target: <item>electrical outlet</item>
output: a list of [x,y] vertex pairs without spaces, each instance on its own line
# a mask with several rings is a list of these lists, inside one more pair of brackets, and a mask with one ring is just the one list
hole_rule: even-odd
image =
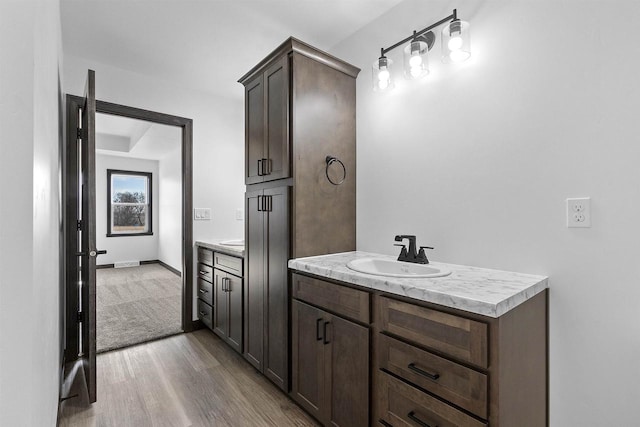
[[244,213],[243,209],[239,208],[237,209],[236,210],[236,220],[240,220],[238,221],[244,220]]
[[591,228],[591,221],[590,198],[586,197],[587,198],[570,198],[566,199],[566,205],[567,227],[570,228]]

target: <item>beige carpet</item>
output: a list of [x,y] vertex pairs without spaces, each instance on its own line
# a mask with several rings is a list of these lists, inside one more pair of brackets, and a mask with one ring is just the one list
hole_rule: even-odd
[[158,264],[149,264],[136,267],[98,269],[96,286],[97,312],[97,352],[103,352],[152,340],[181,332],[181,308],[182,282],[180,277]]

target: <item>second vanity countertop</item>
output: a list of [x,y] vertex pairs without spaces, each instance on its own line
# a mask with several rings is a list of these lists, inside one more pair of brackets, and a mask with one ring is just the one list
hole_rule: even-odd
[[548,277],[542,276],[435,262],[428,264],[435,267],[439,267],[452,271],[449,276],[434,278],[404,278],[386,277],[362,273],[351,270],[345,265],[350,261],[363,258],[385,258],[395,261],[396,257],[357,251],[294,259],[287,262],[290,269],[389,293],[403,296],[495,318],[500,316],[548,288]]
[[205,241],[195,241],[196,246],[207,248],[217,252],[233,256],[244,258],[245,254],[245,246],[236,246],[224,245],[219,242],[225,241],[221,239],[215,239],[217,240]]

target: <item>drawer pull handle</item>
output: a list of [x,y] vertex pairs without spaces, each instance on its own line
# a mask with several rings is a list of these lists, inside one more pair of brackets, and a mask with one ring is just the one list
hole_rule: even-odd
[[416,366],[415,363],[411,363],[408,365],[408,369],[420,375],[428,378],[432,380],[436,381],[439,379],[440,375],[436,373],[433,374],[426,371]]
[[207,293],[207,290],[201,289],[199,289],[199,292],[202,294]]
[[206,317],[206,312],[202,311],[199,311],[199,313],[201,316]]
[[437,425],[433,426],[432,426],[421,420],[415,415],[415,411],[412,411],[407,414],[407,417],[422,427],[438,427]]
[[323,344],[329,344],[330,342],[327,337],[327,327],[330,323],[331,322],[328,321],[324,322],[323,331]]
[[318,318],[317,320],[316,327],[316,337],[317,341],[319,341],[323,339],[323,336],[321,336],[321,331],[320,333],[321,326],[320,326],[323,320],[322,318]]
[[201,270],[198,272],[202,275],[208,275],[209,273],[207,271]]

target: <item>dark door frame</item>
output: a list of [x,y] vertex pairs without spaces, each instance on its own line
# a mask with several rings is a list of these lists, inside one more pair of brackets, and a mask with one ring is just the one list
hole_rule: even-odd
[[[182,243],[182,328],[185,333],[195,329],[193,318],[193,225],[190,214],[193,210],[193,168],[193,123],[192,119],[96,100],[96,112],[147,121],[160,124],[182,127]],[[64,219],[65,259],[64,263],[66,288],[65,305],[65,333],[66,337],[65,362],[70,362],[78,359],[79,348],[78,335],[78,322],[76,309],[78,305],[77,282],[73,278],[78,277],[73,264],[74,250],[77,246],[77,237],[75,219],[78,200],[77,195],[77,175],[78,155],[76,145],[79,113],[84,101],[83,97],[66,94],[67,134],[65,152],[63,162],[63,181]]]

